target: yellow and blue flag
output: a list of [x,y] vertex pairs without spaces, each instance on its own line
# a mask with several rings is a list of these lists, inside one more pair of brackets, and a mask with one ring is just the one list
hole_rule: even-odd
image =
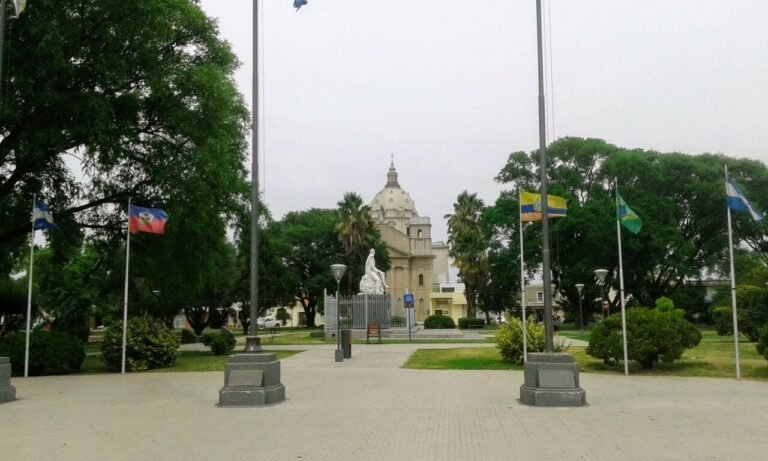
[[[541,194],[520,191],[520,213],[521,221],[525,222],[534,221],[540,221],[542,218],[542,205]],[[567,212],[567,203],[565,198],[548,194],[548,218],[565,217]]]

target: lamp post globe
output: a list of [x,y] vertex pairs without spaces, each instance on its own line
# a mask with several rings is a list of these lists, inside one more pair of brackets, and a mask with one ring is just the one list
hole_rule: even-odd
[[583,333],[584,330],[583,325],[582,300],[582,291],[585,285],[582,283],[578,283],[574,285],[578,291],[579,297],[579,309],[580,317],[579,315],[580,325],[580,331]]

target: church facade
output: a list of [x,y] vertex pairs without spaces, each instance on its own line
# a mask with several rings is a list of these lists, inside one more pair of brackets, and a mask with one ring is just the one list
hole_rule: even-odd
[[423,322],[430,313],[430,295],[432,288],[432,278],[434,256],[432,250],[431,226],[430,217],[419,217],[412,196],[399,185],[397,172],[392,162],[387,174],[386,186],[373,198],[370,205],[374,220],[387,247],[391,265],[390,269],[386,274],[388,292],[397,303],[402,303],[404,293],[414,293],[415,317],[417,322]]

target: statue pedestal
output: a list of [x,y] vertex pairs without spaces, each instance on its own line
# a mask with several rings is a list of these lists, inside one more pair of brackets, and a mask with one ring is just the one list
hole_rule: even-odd
[[10,384],[11,372],[12,374],[10,360],[8,357],[0,357],[0,403],[11,401],[16,399],[16,388]]
[[579,406],[586,404],[586,392],[580,387],[579,378],[579,368],[570,354],[562,353],[528,353],[528,360],[524,366],[524,383],[520,389],[520,400],[523,404],[535,406],[550,406],[554,407]]
[[231,361],[225,366],[225,383],[219,394],[219,406],[228,407],[261,406],[282,402],[285,398],[285,387],[280,381],[280,364],[274,353],[245,353],[231,356]]

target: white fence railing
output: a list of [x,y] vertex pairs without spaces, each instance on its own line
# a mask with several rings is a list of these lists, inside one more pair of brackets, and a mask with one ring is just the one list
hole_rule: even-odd
[[409,317],[412,328],[415,324],[413,308],[409,314],[401,301],[394,300],[388,295],[364,295],[340,296],[340,302],[337,303],[336,296],[325,293],[325,330],[337,330],[337,305],[340,305],[338,315],[341,329],[366,329],[369,323],[379,323],[382,329],[407,328]]

